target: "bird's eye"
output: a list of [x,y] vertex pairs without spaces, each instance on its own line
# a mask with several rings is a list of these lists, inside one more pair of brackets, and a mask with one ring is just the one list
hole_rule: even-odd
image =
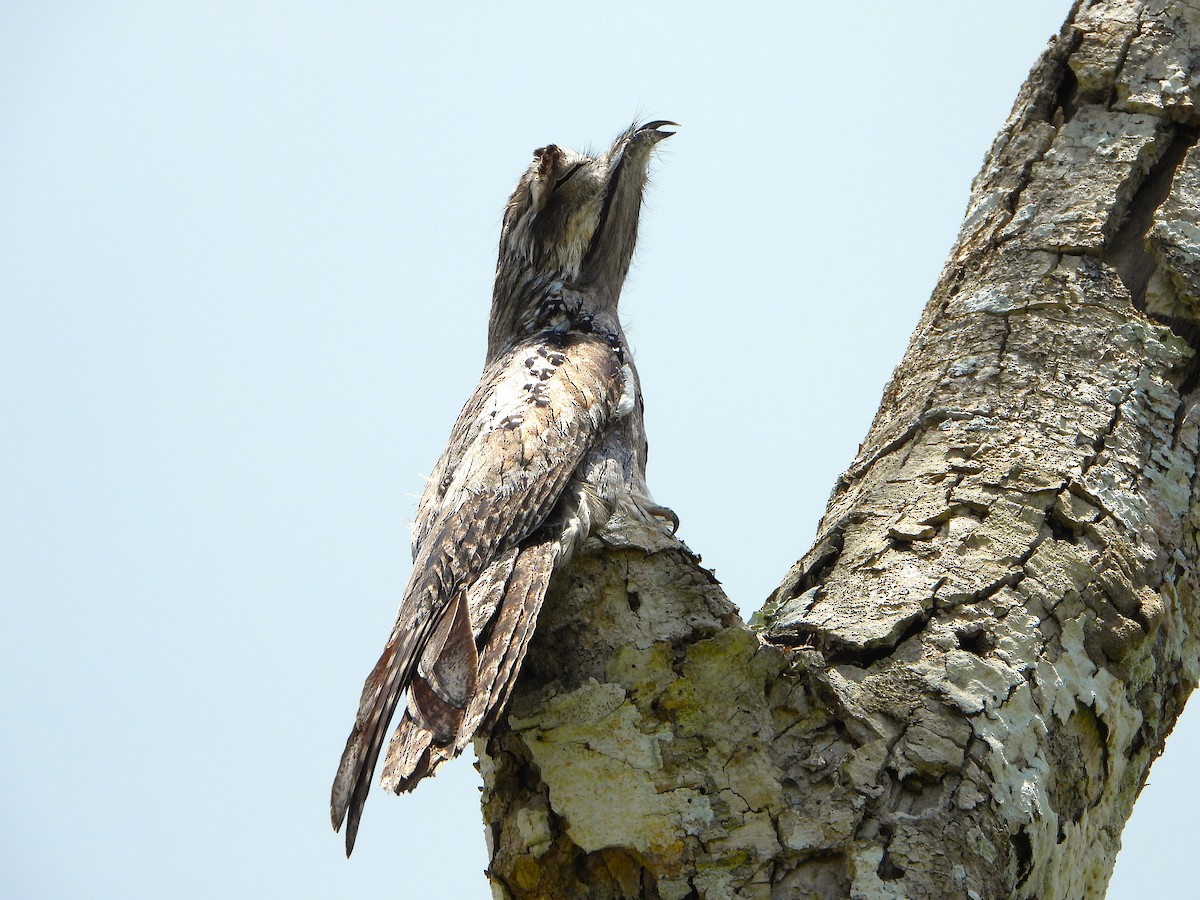
[[553,187],[553,190],[557,190],[564,184],[571,179],[574,175],[585,163],[580,162],[574,166],[562,177],[556,181]]

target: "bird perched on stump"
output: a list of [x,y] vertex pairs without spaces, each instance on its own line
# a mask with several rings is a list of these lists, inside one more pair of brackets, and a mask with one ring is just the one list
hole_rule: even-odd
[[646,444],[639,381],[616,308],[634,249],[649,157],[675,123],[655,121],[626,129],[606,151],[594,157],[549,145],[538,149],[507,204],[499,249],[484,369],[479,384],[461,412],[420,501],[414,526],[414,567],[384,651],[365,681],[358,712],[332,785],[331,814],[335,831],[345,822],[347,856],[352,851],[363,807],[391,718],[407,692],[407,702],[385,760],[381,783],[394,792],[408,791],[495,723],[515,682],[552,574],[564,566],[581,543],[618,513],[633,520],[676,523],[674,514],[652,502],[645,484]]

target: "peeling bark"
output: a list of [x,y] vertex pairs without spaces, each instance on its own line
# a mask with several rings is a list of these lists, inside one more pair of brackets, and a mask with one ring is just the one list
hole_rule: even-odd
[[1197,526],[1196,326],[1200,319],[1200,2],[1081,1],[1030,75],[976,180],[960,236],[859,453],[834,490],[813,548],[794,566],[752,628],[745,625],[697,557],[672,539],[621,527],[590,548],[554,585],[506,721],[480,746],[495,893],[513,897],[1077,897],[1102,895],[1134,800],[1198,677]]

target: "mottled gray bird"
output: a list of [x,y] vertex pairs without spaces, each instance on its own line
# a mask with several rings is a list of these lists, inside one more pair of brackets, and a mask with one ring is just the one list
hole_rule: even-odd
[[674,520],[672,512],[653,503],[645,484],[646,443],[637,375],[617,313],[618,299],[633,255],[649,156],[675,123],[656,121],[627,129],[605,153],[592,157],[551,145],[538,149],[508,202],[503,220],[484,370],[478,386],[460,414],[419,503],[414,529],[414,567],[386,647],[365,683],[357,716],[331,789],[331,816],[336,831],[345,820],[347,856],[352,851],[365,799],[390,720],[407,690],[407,704],[385,759],[382,784],[395,792],[409,790],[495,723],[514,684],[551,577],[587,537],[605,526],[616,513],[647,523]]

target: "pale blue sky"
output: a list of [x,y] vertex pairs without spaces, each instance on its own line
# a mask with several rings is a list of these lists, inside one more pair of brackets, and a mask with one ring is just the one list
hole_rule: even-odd
[[[5,3],[0,41],[0,412],[3,416],[0,546],[0,699],[6,734],[0,777],[0,894],[13,897],[488,897],[476,771],[463,759],[409,797],[372,793],[352,861],[328,826],[327,792],[364,677],[380,648],[408,573],[407,527],[423,482],[480,368],[501,206],[537,145],[602,146],[638,114],[683,123],[654,163],[639,255],[622,303],[646,393],[651,487],[747,615],[756,609],[808,544],[833,482],[850,461],[951,246],[973,178],[1028,69],[1067,11],[1067,1],[939,2],[915,4],[539,4]],[[1197,788],[1185,761],[1200,748],[1200,732],[1183,723],[1128,829],[1111,896],[1185,896]]]

